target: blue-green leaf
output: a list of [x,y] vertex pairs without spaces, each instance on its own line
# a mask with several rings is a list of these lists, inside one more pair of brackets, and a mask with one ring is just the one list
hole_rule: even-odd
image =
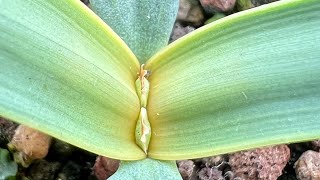
[[0,148],[0,179],[3,180],[11,180],[15,179],[15,178],[18,168],[17,164],[14,161],[10,160],[10,155],[8,151],[8,150]]
[[181,176],[177,168],[176,163],[175,161],[163,161],[151,159],[146,159],[138,161],[121,161],[120,167],[119,168],[114,175],[113,175],[108,179],[111,180],[165,180],[182,180]]
[[105,21],[128,45],[137,57],[141,63],[143,63],[159,50],[168,44],[169,37],[175,20],[178,8],[178,0],[163,0],[159,1],[141,0],[128,0],[124,1],[114,0],[90,0],[93,11]]

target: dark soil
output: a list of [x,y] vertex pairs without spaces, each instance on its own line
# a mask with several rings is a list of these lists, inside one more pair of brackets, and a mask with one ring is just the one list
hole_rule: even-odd
[[[88,152],[84,150],[78,148],[71,145],[55,139],[52,143],[50,147],[49,151],[47,155],[44,159],[34,161],[30,166],[26,168],[19,166],[18,179],[28,180],[65,180],[96,179],[92,172],[92,168],[95,162],[97,155]],[[7,144],[11,140],[18,125],[18,124],[0,117],[0,148],[7,148]]]
[[[252,179],[264,179],[293,180],[297,179],[295,168],[297,166],[303,171],[298,173],[302,174],[308,166],[308,161],[313,162],[313,169],[319,170],[318,175],[320,172],[318,162],[320,162],[320,153],[316,153],[319,149],[319,141],[307,142],[302,143],[269,147],[223,155],[216,156],[197,159],[177,161],[177,166],[184,180],[229,180]],[[43,159],[34,161],[30,166],[26,168],[19,166],[18,179],[28,180],[80,180],[84,179],[93,180],[104,180],[115,172],[119,165],[119,161],[96,155],[61,141],[54,139],[51,145],[47,156]],[[7,148],[6,144],[10,141],[18,124],[6,120],[0,117],[0,129],[1,135],[0,144],[0,148]],[[306,160],[300,159],[300,164],[297,163],[302,154],[309,150],[314,150],[311,158],[318,157],[318,159]],[[310,158],[306,153],[305,158]]]

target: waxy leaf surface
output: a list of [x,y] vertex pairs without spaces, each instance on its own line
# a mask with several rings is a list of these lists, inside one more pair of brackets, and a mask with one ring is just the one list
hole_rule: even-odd
[[152,136],[149,148],[148,156],[157,159],[184,159],[208,156],[275,144],[305,141],[320,138],[320,12],[320,4],[318,0],[293,0],[282,1],[232,15],[197,30],[170,45],[147,62],[145,69],[151,70],[149,99],[147,108],[152,131]]
[[133,180],[131,179],[138,180],[146,179],[159,180],[182,180],[181,176],[177,168],[176,162],[174,161],[163,161],[152,159],[147,158],[147,159],[136,161],[121,161],[120,167],[119,168],[114,175],[107,179],[110,180]]
[[56,1],[28,0],[14,0],[1,2],[0,24],[0,116],[19,122],[75,145],[98,154],[114,158],[131,160],[144,158],[146,154],[135,144],[134,135],[135,125],[140,109],[139,100],[135,91],[134,84],[139,68],[139,63],[131,51],[117,35],[97,16],[79,1],[70,0]]
[[151,0],[128,0],[124,1],[114,0],[90,0],[93,11],[98,14],[126,43],[138,58],[141,63],[145,63],[149,58],[162,48],[168,44],[169,39],[176,16],[179,4],[178,0],[163,0],[159,1]]

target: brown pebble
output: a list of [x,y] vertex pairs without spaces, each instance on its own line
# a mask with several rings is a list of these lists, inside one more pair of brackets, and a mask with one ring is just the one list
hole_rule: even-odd
[[232,11],[235,5],[236,1],[237,0],[200,0],[200,2],[202,6],[207,13],[222,12],[227,12]]
[[19,125],[15,132],[14,136],[11,141],[8,145],[10,148],[17,152],[14,153],[15,160],[22,164],[23,166],[27,167],[33,160],[37,159],[41,159],[45,157],[48,153],[49,148],[51,143],[51,137],[45,134],[31,128],[24,125]]
[[290,149],[285,145],[279,145],[275,146],[260,148],[253,150],[239,152],[229,155],[229,163],[234,174],[238,179],[253,180],[259,179],[260,180],[270,180],[277,179],[282,173],[283,168],[285,167],[290,157]]
[[311,142],[312,148],[314,150],[320,152],[320,140],[316,140]]
[[118,160],[112,159],[107,157],[99,156],[98,156],[93,167],[93,173],[96,177],[99,180],[104,180],[108,178],[116,172],[116,171],[119,167],[120,161]]
[[297,178],[300,180],[320,180],[320,153],[311,150],[307,150],[309,151],[304,152],[300,157],[295,163],[294,166]]
[[183,180],[187,180],[191,179],[192,176],[194,172],[194,169],[195,165],[193,161],[189,160],[180,160],[182,161],[177,161],[178,169],[183,179]]
[[200,180],[224,180],[224,178],[222,174],[222,171],[219,170],[215,168],[213,168],[205,167],[201,169],[198,175]]
[[179,22],[176,22],[174,26],[173,30],[171,34],[170,41],[170,43],[174,41],[191,32],[194,30],[195,30],[195,28],[190,26],[184,26],[186,27],[182,26]]
[[192,0],[180,0],[179,3],[179,8],[177,16],[177,21],[179,21],[190,24],[197,27],[203,24],[204,20],[204,16],[203,11],[198,1]]

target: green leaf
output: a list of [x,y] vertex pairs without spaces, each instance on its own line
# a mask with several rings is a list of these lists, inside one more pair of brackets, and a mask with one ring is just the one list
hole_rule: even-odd
[[26,125],[77,146],[98,154],[117,159],[135,160],[144,158],[145,154],[135,143],[134,131],[136,122],[140,109],[139,100],[136,94],[134,84],[139,68],[138,62],[133,54],[120,38],[93,13],[79,1],[70,0],[58,1],[26,0],[2,1],[2,6],[0,26],[0,115]]
[[17,164],[14,161],[10,160],[10,155],[8,151],[8,150],[0,148],[0,179],[3,180],[11,180],[15,179],[15,178],[18,168]]
[[146,159],[138,161],[121,161],[120,167],[119,168],[114,175],[107,179],[110,180],[131,180],[133,179],[138,180],[143,179],[164,180],[182,180],[181,176],[177,168],[176,163],[175,161],[163,161],[151,159]]
[[318,0],[292,0],[279,2],[229,16],[197,30],[189,35],[175,42],[152,58],[146,65],[145,69],[151,70],[149,99],[147,108],[149,120],[152,128],[152,136],[149,148],[148,156],[157,159],[186,159],[214,155],[276,144],[304,141],[320,138],[320,13],[320,4]]
[[97,13],[129,46],[142,64],[159,50],[167,45],[178,10],[178,0],[164,0],[160,1],[138,0],[128,0],[124,1],[114,0],[90,0],[93,11]]

